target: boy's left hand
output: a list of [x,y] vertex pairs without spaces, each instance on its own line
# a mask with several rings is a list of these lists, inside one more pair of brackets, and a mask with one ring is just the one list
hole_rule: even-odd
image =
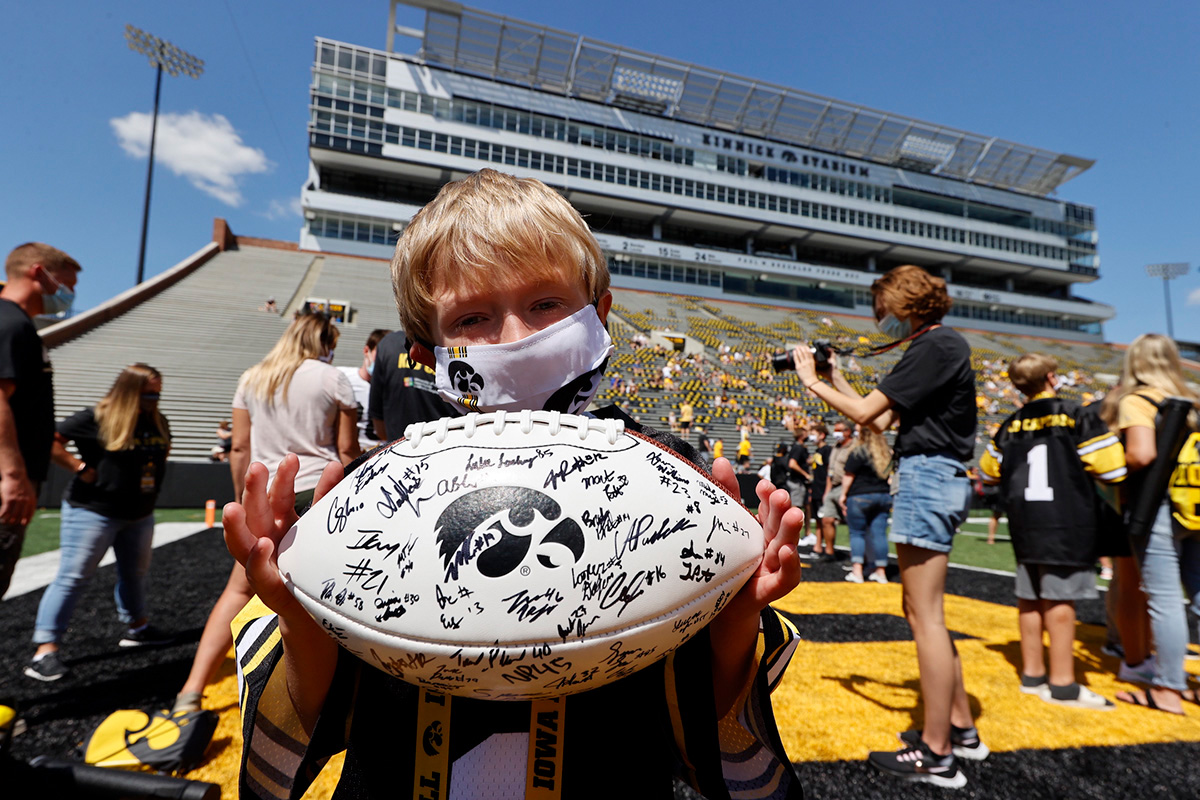
[[[790,495],[786,489],[777,489],[768,480],[762,480],[755,486],[760,502],[758,517],[764,532],[764,548],[763,557],[758,568],[732,602],[748,606],[747,610],[756,613],[769,604],[784,597],[800,583],[801,570],[797,547],[805,519],[803,511],[791,506]],[[719,458],[713,462],[712,477],[740,501],[740,489],[732,466],[726,458]]]

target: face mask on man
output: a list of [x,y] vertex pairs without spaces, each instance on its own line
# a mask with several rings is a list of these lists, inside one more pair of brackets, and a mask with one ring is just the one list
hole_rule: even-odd
[[845,437],[843,431],[834,431],[832,435],[834,441],[839,443],[843,441]]
[[817,434],[809,434],[807,438],[807,442],[813,443],[817,442],[818,438]]
[[56,279],[48,271],[44,273],[57,288],[55,292],[49,294],[42,292],[43,310],[42,314],[51,316],[64,315],[71,309],[75,295],[73,291]]
[[463,413],[496,411],[549,410],[573,414],[583,412],[600,386],[602,373],[614,346],[593,305],[588,305],[574,314],[517,342],[461,347],[434,347],[436,386],[441,397]]

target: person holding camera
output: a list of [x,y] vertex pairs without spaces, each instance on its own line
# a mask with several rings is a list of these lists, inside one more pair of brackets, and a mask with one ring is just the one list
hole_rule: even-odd
[[968,782],[957,758],[983,759],[989,752],[975,728],[962,678],[961,662],[944,620],[944,587],[953,535],[967,514],[971,493],[965,463],[972,458],[976,427],[975,384],[969,346],[961,335],[940,323],[952,304],[944,282],[912,264],[892,269],[871,284],[877,325],[896,344],[910,344],[892,371],[866,397],[858,394],[836,367],[836,357],[830,357],[829,369],[819,374],[813,352],[805,345],[792,350],[796,371],[807,390],[845,416],[880,433],[898,422],[897,457],[890,541],[896,544],[903,591],[903,607],[916,644],[924,706],[925,730],[901,733],[905,747],[897,752],[870,752],[869,763],[887,774],[955,789]]

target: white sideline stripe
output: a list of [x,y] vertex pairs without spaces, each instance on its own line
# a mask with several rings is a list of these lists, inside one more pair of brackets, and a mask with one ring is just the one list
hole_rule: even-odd
[[[50,584],[57,573],[60,560],[60,552],[58,549],[19,559],[8,590],[3,599],[5,600],[40,589]],[[158,547],[206,530],[201,522],[165,522],[154,525],[153,547]],[[111,548],[100,561],[100,566],[105,566],[116,562]]]

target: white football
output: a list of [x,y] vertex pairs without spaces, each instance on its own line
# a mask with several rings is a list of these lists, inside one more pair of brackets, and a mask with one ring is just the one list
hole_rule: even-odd
[[403,439],[383,448],[312,507],[280,542],[278,567],[293,595],[340,644],[366,662],[398,678],[433,690],[484,699],[534,699],[589,690],[626,676],[666,656],[712,620],[760,564],[764,533],[755,517],[689,461],[614,421],[528,410],[520,413],[473,414],[409,427]]

